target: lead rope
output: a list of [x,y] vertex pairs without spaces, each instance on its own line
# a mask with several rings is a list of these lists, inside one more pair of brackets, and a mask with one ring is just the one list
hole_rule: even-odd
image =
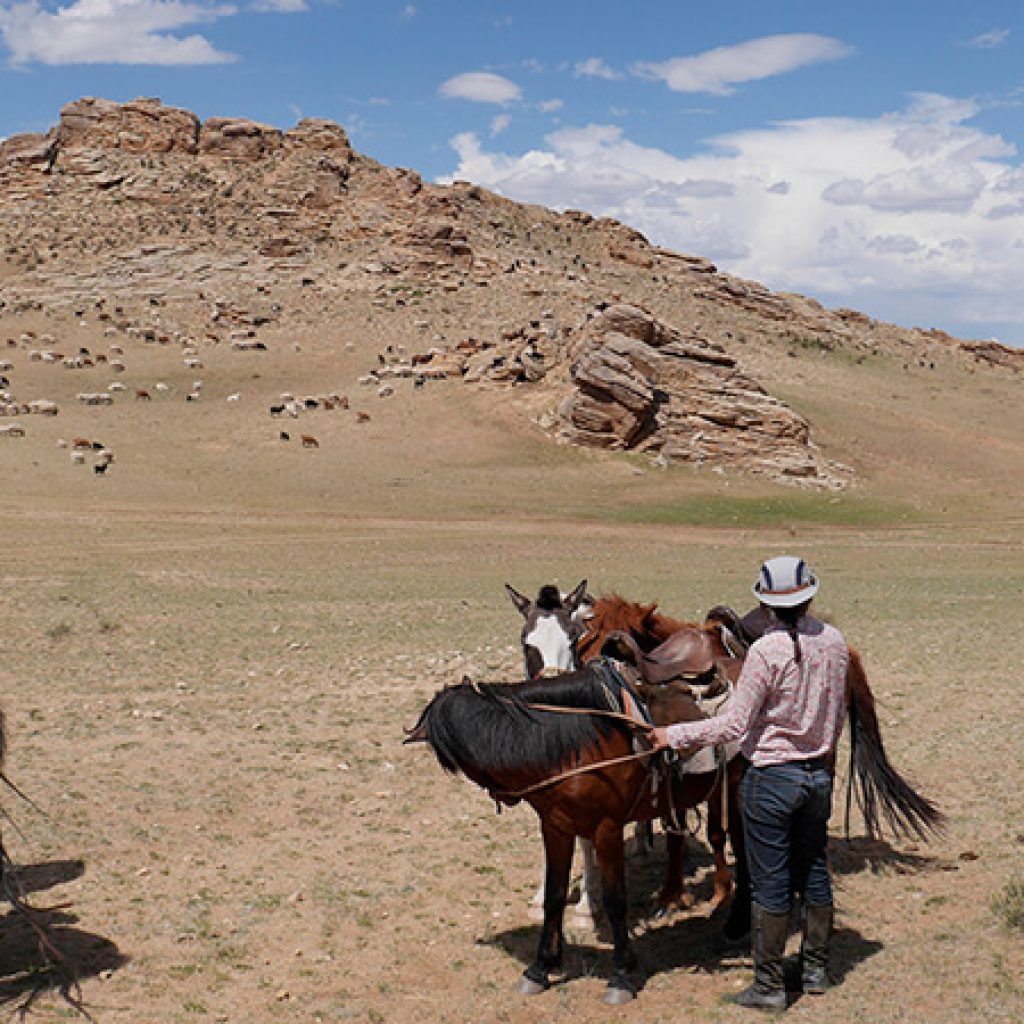
[[517,791],[489,790],[489,795],[498,803],[502,800],[516,800],[547,787],[588,772],[595,771],[615,765],[653,756],[657,752],[652,749],[587,764],[563,771],[557,775],[548,778]]

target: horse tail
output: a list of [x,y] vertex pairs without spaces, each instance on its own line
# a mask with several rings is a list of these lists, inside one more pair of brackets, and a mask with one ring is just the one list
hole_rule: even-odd
[[851,728],[850,745],[850,775],[847,792],[845,831],[849,838],[851,795],[855,796],[869,834],[874,838],[880,837],[883,817],[893,834],[917,837],[926,840],[942,831],[945,823],[944,816],[933,803],[916,791],[891,764],[886,754],[878,721],[874,696],[870,690],[862,662],[857,652],[851,649],[847,678],[847,701]]

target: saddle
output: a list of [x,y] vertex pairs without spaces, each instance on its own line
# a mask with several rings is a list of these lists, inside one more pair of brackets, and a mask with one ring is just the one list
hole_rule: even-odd
[[[689,701],[697,717],[709,717],[721,713],[731,693],[731,677],[737,668],[729,661],[716,658],[711,635],[705,630],[695,627],[678,631],[649,653],[644,654],[631,636],[621,633],[610,634],[604,648],[605,653],[623,660],[622,669],[635,675],[640,693],[651,704],[659,699],[655,694],[664,694],[666,700],[673,691],[677,697]],[[739,746],[737,742],[720,747],[708,747],[683,756],[673,755],[670,759],[673,771],[680,774],[712,772],[735,754]]]
[[[632,638],[625,634],[612,634],[609,638],[615,646],[625,649],[628,654],[627,660],[634,665],[643,684],[660,685],[676,679],[698,680],[708,676],[715,670],[714,650],[710,636],[702,630],[694,628],[677,632],[648,654],[644,654]],[[621,648],[613,654],[622,654]]]
[[706,622],[716,622],[728,636],[722,636],[727,647],[738,648],[733,652],[738,656],[743,656],[751,645],[767,632],[772,623],[772,615],[762,606],[758,606],[741,618],[730,606],[717,605],[707,613]]

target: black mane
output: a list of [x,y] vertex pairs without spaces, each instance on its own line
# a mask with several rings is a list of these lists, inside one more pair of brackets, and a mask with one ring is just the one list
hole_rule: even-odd
[[536,600],[535,605],[538,610],[549,611],[554,611],[563,608],[563,601],[561,593],[557,587],[549,584],[541,587]]
[[587,668],[551,678],[519,683],[465,683],[439,691],[420,716],[417,726],[423,726],[426,738],[444,770],[490,779],[500,788],[503,773],[530,770],[542,772],[578,762],[583,752],[604,737],[624,728],[620,722],[607,717],[536,710],[528,705],[543,704],[569,708],[609,709],[608,694],[595,670]]

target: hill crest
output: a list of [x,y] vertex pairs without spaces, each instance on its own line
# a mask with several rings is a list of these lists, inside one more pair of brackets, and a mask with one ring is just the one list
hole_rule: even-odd
[[[813,443],[814,426],[765,391],[757,376],[781,354],[845,352],[852,361],[882,356],[923,368],[939,360],[1017,371],[1024,365],[1024,353],[995,343],[959,341],[940,331],[902,328],[722,273],[709,260],[652,246],[639,232],[612,219],[515,203],[470,183],[431,184],[409,169],[386,167],[354,151],[342,126],[310,118],[285,131],[239,117],[207,119],[147,97],[124,103],[86,97],[63,107],[58,125],[45,134],[14,136],[0,143],[3,313],[103,308],[119,329],[192,344],[257,338],[265,329],[304,331],[314,321],[372,322],[374,336],[396,339],[365,354],[373,376],[382,381],[382,368],[412,375],[414,354],[446,369],[437,374],[514,389],[536,423],[564,441],[646,450],[670,459],[733,465],[804,483],[837,485],[847,472],[822,458]],[[607,381],[610,364],[652,394],[661,389],[650,372],[639,381],[636,346],[627,369],[623,350],[590,345],[589,376],[579,373],[580,346],[599,310],[622,303],[639,310],[657,330],[722,355],[715,387],[717,442],[699,445],[710,421],[678,413],[709,397],[707,379],[690,393],[693,374],[674,374],[670,399],[646,405],[644,430],[593,429],[597,407],[608,408],[609,393],[594,385],[596,364]],[[780,411],[772,444],[786,442],[787,453],[759,458],[750,445],[742,402],[760,390]],[[550,334],[564,340],[557,373],[537,372],[537,344]],[[740,399],[722,383],[730,374],[750,383]],[[490,352],[468,367],[467,353]],[[293,288],[299,301],[280,301]]]

